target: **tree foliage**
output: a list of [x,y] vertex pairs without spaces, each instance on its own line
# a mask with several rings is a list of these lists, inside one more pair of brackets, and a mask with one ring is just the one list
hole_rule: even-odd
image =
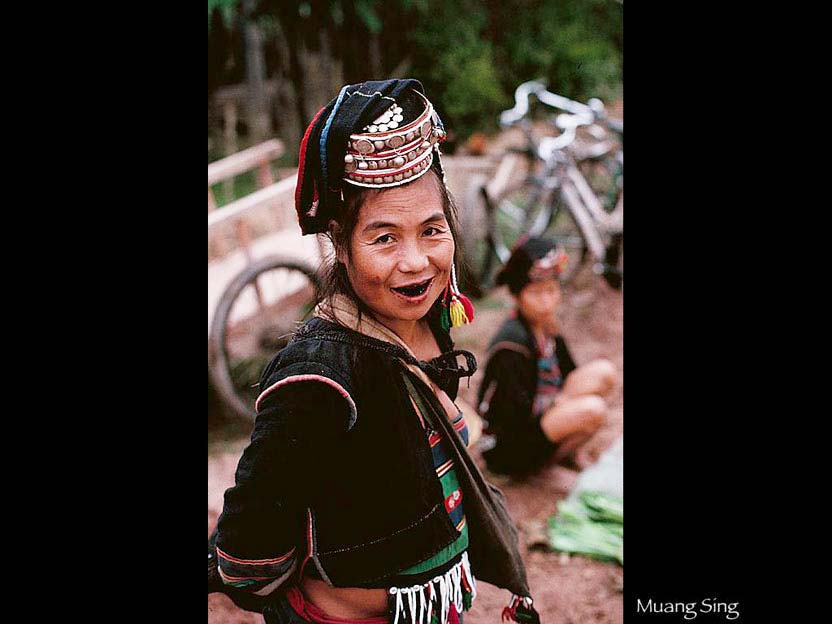
[[[347,83],[388,76],[398,70],[423,82],[447,124],[462,139],[473,131],[494,129],[499,111],[511,105],[514,88],[523,81],[543,78],[551,90],[582,101],[592,97],[610,98],[620,96],[622,79],[623,4],[614,0],[460,0],[453,3],[441,0],[258,0],[256,16],[263,21],[265,39],[280,38],[294,48],[318,51],[323,33],[331,43],[332,62],[340,64]],[[241,0],[209,0],[209,77],[214,70],[222,75],[213,84],[224,84],[245,79],[239,41]],[[281,68],[275,59],[267,59],[270,71],[292,76],[295,83],[307,82],[294,58],[294,68]],[[224,50],[211,54],[211,46],[222,46]]]

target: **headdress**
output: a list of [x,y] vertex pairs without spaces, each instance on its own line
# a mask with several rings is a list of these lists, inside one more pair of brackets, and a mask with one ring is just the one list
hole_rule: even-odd
[[533,238],[523,237],[516,244],[508,261],[495,280],[498,285],[507,284],[512,293],[518,294],[528,283],[548,279],[557,278],[565,269],[568,262],[568,256],[562,249],[558,248],[554,240],[545,238]]
[[391,79],[344,86],[338,95],[317,113],[308,127],[301,142],[295,202],[298,218],[303,234],[326,232],[330,219],[337,218],[343,207],[343,184],[373,188],[386,188],[408,183],[423,175],[435,162],[440,175],[439,145],[445,138],[444,126],[419,81],[411,79]]
[[345,181],[351,184],[373,188],[398,186],[418,178],[426,172],[433,162],[434,152],[438,153],[438,144],[445,139],[445,131],[432,105],[420,91],[413,91],[424,103],[424,110],[412,121],[404,124],[403,109],[391,98],[393,104],[379,117],[364,128],[364,132],[350,135],[344,162]]

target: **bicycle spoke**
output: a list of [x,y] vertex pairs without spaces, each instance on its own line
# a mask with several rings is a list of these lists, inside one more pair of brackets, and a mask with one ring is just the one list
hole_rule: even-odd
[[506,201],[500,204],[500,211],[512,219],[515,223],[522,223],[525,217],[525,207],[522,207],[510,199],[507,199]]

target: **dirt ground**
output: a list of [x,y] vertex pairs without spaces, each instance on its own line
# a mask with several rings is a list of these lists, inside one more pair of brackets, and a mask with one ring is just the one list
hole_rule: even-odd
[[[512,481],[496,482],[506,495],[510,512],[519,528],[533,596],[543,624],[623,623],[623,568],[615,563],[606,563],[531,547],[536,527],[555,511],[555,503],[567,495],[577,476],[577,471],[555,466],[524,482]],[[578,365],[599,357],[609,358],[623,374],[622,344],[623,298],[620,292],[612,291],[602,281],[587,278],[573,290],[565,292],[560,314],[562,331]],[[208,532],[212,531],[221,508],[223,491],[232,485],[236,463],[247,440],[243,437],[220,438],[213,434],[208,457]],[[477,305],[477,317],[473,325],[453,330],[457,347],[473,351],[482,367],[485,348],[511,305],[511,298],[505,293],[497,293]],[[606,423],[584,447],[580,456],[582,462],[593,462],[623,431],[623,387],[620,383],[610,398],[610,413]],[[510,596],[507,592],[480,582],[472,610],[465,615],[466,624],[496,624]],[[262,616],[238,610],[224,595],[212,594],[208,599],[208,624],[261,624]],[[463,379],[460,390],[460,398],[473,406],[482,373],[481,369],[472,377],[469,388]]]

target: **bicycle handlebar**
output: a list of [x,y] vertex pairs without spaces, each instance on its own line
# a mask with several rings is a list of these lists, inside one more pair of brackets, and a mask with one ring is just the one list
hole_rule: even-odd
[[500,123],[504,126],[509,126],[514,124],[521,120],[528,112],[529,106],[529,97],[532,93],[536,94],[545,89],[545,85],[537,81],[529,81],[519,85],[515,91],[515,106],[511,109],[504,111],[500,114]]
[[556,108],[566,111],[575,115],[585,115],[594,119],[596,115],[595,111],[590,107],[582,103],[576,102],[544,89],[536,93],[538,100],[547,105]]
[[574,129],[569,129],[557,137],[545,137],[541,139],[537,151],[538,155],[542,160],[547,161],[551,158],[554,153],[563,149],[575,140],[575,133]]
[[592,115],[580,114],[561,114],[557,116],[555,123],[562,130],[562,134],[556,137],[545,137],[540,140],[537,150],[537,153],[540,158],[547,161],[552,157],[554,153],[565,148],[575,140],[577,128],[583,126],[589,126],[595,123]]
[[623,122],[607,118],[605,108],[603,102],[597,98],[590,99],[587,106],[550,92],[544,89],[536,93],[539,101],[554,108],[558,108],[576,115],[585,116],[591,119],[590,123],[600,125],[618,134],[623,137]]
[[505,127],[515,124],[528,114],[529,108],[529,99],[532,94],[536,95],[539,101],[551,107],[559,109],[575,115],[590,119],[590,123],[597,123],[618,134],[623,137],[623,123],[606,117],[605,109],[602,101],[597,98],[591,98],[587,105],[574,101],[547,90],[545,85],[541,81],[533,80],[520,84],[515,91],[515,106],[511,109],[504,111],[500,114],[500,124]]
[[562,130],[573,130],[580,126],[592,125],[594,122],[592,116],[577,114],[560,114],[555,118],[555,123],[558,128]]

